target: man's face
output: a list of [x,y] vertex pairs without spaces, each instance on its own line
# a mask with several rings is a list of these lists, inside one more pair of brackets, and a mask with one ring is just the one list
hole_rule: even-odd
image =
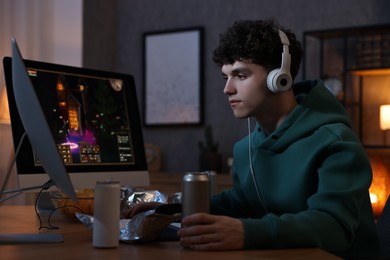
[[224,89],[224,93],[229,96],[229,102],[233,110],[233,112],[236,118],[259,117],[270,108],[267,104],[268,100],[266,96],[273,95],[268,89],[266,85],[266,81],[268,73],[262,66],[247,62],[237,61],[233,64],[227,64],[222,66],[222,73],[226,79],[226,83]]

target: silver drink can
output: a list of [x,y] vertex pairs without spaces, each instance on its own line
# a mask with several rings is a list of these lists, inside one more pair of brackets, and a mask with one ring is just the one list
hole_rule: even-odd
[[211,196],[217,193],[217,189],[216,176],[217,173],[214,171],[205,171],[205,173],[207,173],[209,178],[210,188],[210,196]]
[[209,213],[210,201],[210,186],[209,177],[207,173],[203,172],[191,172],[185,174],[182,180],[182,195],[181,199],[182,205],[182,217],[184,217],[196,213],[200,212]]

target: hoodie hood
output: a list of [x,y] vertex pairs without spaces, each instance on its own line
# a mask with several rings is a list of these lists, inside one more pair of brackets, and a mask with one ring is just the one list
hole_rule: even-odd
[[351,123],[348,115],[344,107],[340,102],[324,85],[322,81],[318,80],[311,80],[309,81],[304,81],[294,84],[293,89],[298,104],[275,131],[268,136],[261,130],[261,126],[256,125],[257,131],[254,131],[251,135],[254,147],[260,147],[275,151],[275,152],[285,148],[295,141],[311,134],[322,127],[332,124],[342,124],[351,129]]

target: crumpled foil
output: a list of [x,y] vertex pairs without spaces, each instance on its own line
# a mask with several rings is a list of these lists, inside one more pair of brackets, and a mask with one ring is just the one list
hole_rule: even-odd
[[[140,241],[145,242],[153,240],[157,238],[162,230],[172,223],[180,220],[181,216],[181,206],[178,202],[171,204],[163,204],[155,209],[142,212],[136,215],[131,219],[120,219],[119,226],[120,231],[119,240],[123,242],[130,243]],[[165,195],[155,190],[138,190],[126,187],[121,187],[121,213],[125,211],[130,207],[137,203],[146,202],[155,202],[168,203]],[[76,212],[75,214],[78,220],[85,225],[91,230],[93,230],[93,225],[94,217],[83,213]]]
[[126,228],[121,230],[120,240],[124,242],[130,242],[139,241],[146,242],[154,240],[158,237],[163,229],[173,222],[179,221],[181,217],[181,204],[163,204],[155,209],[142,212],[136,215],[130,220],[126,226]]
[[123,218],[123,214],[127,209],[131,207],[135,204],[137,203],[150,202],[156,202],[167,203],[167,197],[162,193],[156,190],[144,190],[130,187],[126,187],[124,186],[122,187],[121,188],[121,206],[120,204],[121,212],[121,218]]

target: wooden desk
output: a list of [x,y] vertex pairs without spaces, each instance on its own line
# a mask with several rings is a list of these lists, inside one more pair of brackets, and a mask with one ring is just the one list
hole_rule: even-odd
[[[74,260],[81,259],[85,260],[90,259],[152,259],[162,260],[167,259],[184,259],[188,260],[195,259],[210,259],[217,260],[221,259],[225,260],[230,259],[338,259],[338,258],[322,250],[313,248],[309,249],[265,250],[237,251],[211,252],[203,252],[187,250],[182,248],[179,242],[153,242],[142,244],[120,244],[118,248],[112,249],[95,249],[92,245],[92,232],[80,223],[71,223],[60,217],[55,217],[53,224],[59,226],[60,230],[43,230],[42,232],[53,233],[51,232],[64,234],[64,242],[60,243],[40,244],[18,244],[12,245],[4,244],[0,245],[0,251],[1,259],[36,259],[51,260],[70,259]],[[0,233],[38,233],[37,220],[33,206],[0,206]]]
[[[182,179],[185,173],[158,172],[149,172],[150,180],[150,185],[146,187],[139,187],[148,190],[157,190],[168,196],[181,191],[181,185]],[[26,192],[28,193],[23,193],[16,197],[10,200],[5,202],[6,205],[33,205],[37,196],[38,192]],[[231,187],[232,185],[232,176],[228,174],[217,174],[216,177],[216,191],[220,192]]]

